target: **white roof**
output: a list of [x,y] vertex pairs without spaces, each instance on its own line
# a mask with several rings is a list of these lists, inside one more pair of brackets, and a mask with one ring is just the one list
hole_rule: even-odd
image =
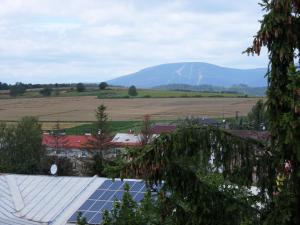
[[0,225],[37,225],[42,224],[61,225],[65,225],[71,216],[106,179],[107,178],[90,177],[86,178],[80,177],[60,177],[44,176],[22,175],[13,175],[5,174],[0,176]]
[[112,141],[110,142],[117,143],[122,143],[135,144],[139,144],[141,142],[142,136],[138,134],[119,133],[117,133],[114,137]]
[[[142,139],[142,135],[140,134],[135,134],[121,133],[117,133],[114,137],[111,142],[114,143],[130,144],[134,144],[135,145],[140,144]],[[156,138],[160,135],[156,134],[152,134],[151,137],[152,138]]]

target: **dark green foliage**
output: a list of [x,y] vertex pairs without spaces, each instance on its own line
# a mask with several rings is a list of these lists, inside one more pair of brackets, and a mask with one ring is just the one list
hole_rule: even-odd
[[133,85],[129,87],[128,91],[128,95],[131,96],[137,96],[138,95],[136,87]]
[[44,155],[44,151],[42,147],[42,132],[41,127],[36,118],[30,117],[25,117],[15,125],[11,125],[3,124],[0,127],[0,172],[12,173],[31,174],[35,174],[40,173],[41,167],[41,161]]
[[105,90],[108,86],[109,85],[105,82],[101,82],[99,85],[99,89],[101,90]]
[[152,225],[175,224],[171,218],[162,217],[164,209],[162,208],[162,204],[166,197],[162,194],[156,194],[155,201],[152,196],[150,190],[146,193],[144,198],[139,205],[134,201],[129,193],[129,187],[124,186],[125,192],[121,202],[115,202],[114,208],[110,213],[106,211],[103,218],[104,220],[103,225]]
[[103,158],[102,154],[98,153],[95,155],[94,155],[92,164],[90,170],[91,175],[97,175],[101,177],[101,176],[104,177],[105,175],[104,171],[102,170],[104,170],[105,162]]
[[24,94],[27,88],[26,87],[23,83],[17,83],[14,85],[10,86],[10,96],[14,97]]
[[100,134],[105,135],[109,134],[108,133],[109,128],[108,123],[108,116],[107,111],[106,113],[107,107],[105,105],[101,104],[101,105],[97,107],[95,115],[96,119],[96,126]]
[[82,213],[80,213],[82,212],[78,213],[77,217],[77,221],[76,225],[88,225],[88,224],[85,218],[83,216],[82,218]]
[[0,90],[9,90],[9,85],[6,83],[4,83],[0,82]]
[[84,92],[86,89],[85,85],[82,83],[78,83],[76,86],[76,91],[79,92]]
[[53,91],[54,90],[50,87],[44,87],[40,92],[41,95],[46,96],[51,96],[51,95]]
[[50,168],[52,164],[56,164],[58,169],[56,176],[74,176],[73,165],[70,159],[66,157],[49,156],[45,156],[42,163],[42,173],[48,175],[50,174]]
[[[164,202],[155,202],[162,205],[162,209],[157,212],[156,216],[174,220],[172,224],[231,224],[246,224],[259,223],[260,216],[264,215],[264,211],[259,211],[254,205],[258,202],[269,204],[265,194],[273,193],[273,186],[269,181],[272,177],[272,166],[268,164],[270,157],[266,152],[264,144],[256,141],[242,139],[219,129],[210,127],[189,126],[181,128],[172,134],[165,134],[143,149],[129,150],[127,157],[133,159],[129,164],[125,161],[117,164],[114,168],[109,168],[113,176],[124,177],[138,177],[146,180],[151,184],[164,182],[164,190],[169,193]],[[254,182],[263,190],[258,196],[254,196],[247,190]],[[251,178],[255,167],[257,171],[255,181]],[[210,160],[213,154],[214,160]],[[117,174],[118,169],[121,173]]]
[[293,169],[289,174],[285,174],[285,184],[282,191],[271,197],[274,203],[270,209],[270,213],[267,218],[268,224],[300,224],[300,137],[300,115],[297,109],[300,103],[296,101],[299,97],[296,91],[300,89],[300,74],[295,69],[294,65],[300,60],[299,56],[300,44],[300,0],[263,0],[262,6],[266,12],[262,21],[260,29],[254,39],[252,48],[248,48],[246,52],[259,55],[262,47],[265,46],[268,48],[270,63],[267,75],[269,85],[267,94],[268,98],[267,103],[267,110],[269,122],[268,130],[271,132],[271,145],[270,147],[273,158],[272,163],[279,174],[283,169],[286,159],[291,163]]
[[248,119],[249,125],[252,129],[257,130],[263,130],[264,128],[266,129],[268,123],[267,121],[266,108],[264,102],[263,104],[263,100],[259,100],[256,104],[248,114]]

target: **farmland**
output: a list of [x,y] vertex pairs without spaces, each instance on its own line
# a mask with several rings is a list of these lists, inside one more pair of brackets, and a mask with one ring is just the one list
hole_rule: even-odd
[[204,98],[145,98],[123,99],[100,99],[94,96],[78,96],[76,97],[59,97],[37,98],[26,98],[4,99],[0,100],[0,120],[13,122],[24,116],[37,116],[41,122],[50,123],[46,126],[51,127],[54,122],[59,121],[65,127],[71,127],[75,125],[91,122],[95,120],[94,116],[96,107],[102,104],[106,104],[110,120],[117,121],[137,121],[142,119],[145,114],[149,114],[153,120],[172,120],[188,116],[231,117],[235,116],[236,111],[239,111],[239,115],[246,115],[250,110],[253,105],[257,102],[258,98]]
[[[130,98],[188,98],[193,97],[191,98],[210,97],[244,97],[246,94],[236,93],[210,92],[188,91],[189,90],[183,91],[162,90],[146,89],[138,89],[138,94],[134,97],[128,97],[128,88],[116,87],[111,87],[104,90],[100,90],[96,87],[88,86],[86,90],[82,92],[77,92],[74,88],[66,87],[56,89],[54,88],[52,93],[52,97],[70,97],[91,96],[95,96],[102,99]],[[25,93],[16,98],[41,98],[44,96],[39,92],[43,89],[39,88],[34,89],[27,89]],[[9,90],[0,90],[0,99],[10,99],[13,98],[9,96]]]

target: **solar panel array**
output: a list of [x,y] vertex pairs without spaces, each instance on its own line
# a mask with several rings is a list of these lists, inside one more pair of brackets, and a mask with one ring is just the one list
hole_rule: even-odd
[[111,211],[113,208],[114,201],[121,201],[124,193],[124,185],[127,183],[129,186],[129,192],[132,197],[136,202],[140,202],[144,197],[145,192],[146,194],[147,188],[144,182],[140,181],[124,181],[116,180],[114,181],[110,180],[106,180],[89,198],[71,217],[68,221],[70,223],[77,223],[77,216],[80,211],[83,218],[84,216],[89,224],[100,224],[102,221],[102,215],[105,210]]

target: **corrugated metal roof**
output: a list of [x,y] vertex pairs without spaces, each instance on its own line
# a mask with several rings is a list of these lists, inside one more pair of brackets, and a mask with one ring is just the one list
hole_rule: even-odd
[[34,225],[41,224],[64,225],[70,217],[80,206],[107,178],[89,177],[90,178],[75,177],[63,177],[15,175],[0,175],[0,225]]
[[121,133],[117,133],[114,137],[111,142],[114,144],[120,144],[132,146],[136,146],[141,144],[142,136],[139,134],[135,134]]

